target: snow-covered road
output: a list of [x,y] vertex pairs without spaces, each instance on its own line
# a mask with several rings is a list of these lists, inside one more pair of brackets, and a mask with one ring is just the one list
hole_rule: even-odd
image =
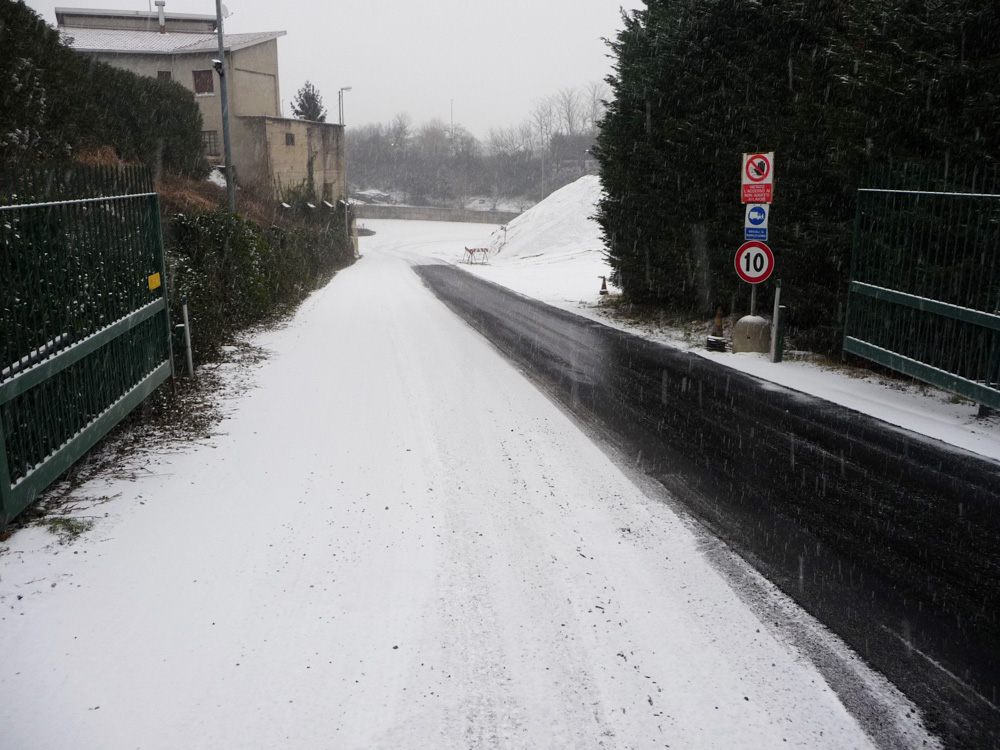
[[393,222],[362,244],[363,259],[310,299],[287,326],[258,338],[272,354],[215,439],[157,459],[152,475],[84,489],[116,496],[93,531],[65,547],[37,527],[16,533],[0,560],[0,744],[5,750],[165,748],[688,748],[868,748],[872,743],[810,663],[746,605],[704,557],[701,537],[662,502],[643,493],[565,414],[425,289],[409,265],[413,257],[459,253],[482,228]]

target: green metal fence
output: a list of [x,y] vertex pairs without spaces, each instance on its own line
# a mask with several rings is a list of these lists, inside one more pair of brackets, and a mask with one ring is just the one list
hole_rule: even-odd
[[164,282],[165,274],[158,201],[147,170],[136,168],[81,168],[0,176],[0,449],[0,529],[168,377],[172,374],[169,316]]
[[970,170],[935,173],[929,169],[908,169],[872,174],[858,194],[855,238],[843,349],[994,408],[1000,408],[1000,188],[995,171]]

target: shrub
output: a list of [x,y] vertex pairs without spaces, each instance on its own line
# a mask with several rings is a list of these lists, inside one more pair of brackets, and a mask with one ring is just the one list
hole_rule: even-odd
[[199,362],[211,358],[217,347],[242,328],[258,323],[300,301],[330,278],[335,271],[354,262],[353,248],[347,241],[340,222],[340,229],[305,225],[286,228],[273,226],[265,230],[245,218],[222,211],[202,214],[176,214],[167,221],[165,228],[166,247],[174,320],[180,320],[180,307],[184,297],[188,299],[194,356]]
[[22,2],[0,2],[0,71],[4,72],[5,83],[0,89],[0,162],[9,167],[64,161],[83,151],[95,151],[110,145],[123,162],[143,162],[158,174],[163,170],[199,177],[208,172],[201,142],[202,118],[193,94],[178,83],[141,76],[97,62],[65,45],[55,31]]

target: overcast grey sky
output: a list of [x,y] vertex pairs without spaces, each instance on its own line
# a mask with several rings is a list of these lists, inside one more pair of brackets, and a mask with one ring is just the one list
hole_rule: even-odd
[[[582,87],[609,74],[611,62],[601,37],[613,38],[621,25],[620,8],[643,8],[641,0],[503,0],[487,3],[464,0],[354,0],[350,2],[299,0],[224,0],[231,14],[225,25],[227,31],[240,32],[285,30],[287,35],[279,40],[280,83],[285,115],[290,117],[290,101],[305,80],[311,80],[322,94],[330,122],[338,118],[337,94],[340,87],[351,86],[344,99],[348,126],[388,121],[398,112],[408,112],[416,125],[437,117],[448,124],[454,101],[454,121],[482,139],[492,127],[516,125],[526,118],[537,101],[566,87]],[[148,10],[151,0],[27,0],[27,4],[55,25],[54,7],[77,7]],[[215,0],[167,0],[166,12],[215,14]]]

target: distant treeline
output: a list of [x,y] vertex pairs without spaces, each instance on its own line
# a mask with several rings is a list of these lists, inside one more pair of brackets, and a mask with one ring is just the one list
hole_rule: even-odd
[[742,239],[743,215],[739,186],[742,152],[775,151],[775,197],[769,224],[778,273],[802,334],[800,341],[818,350],[837,349],[850,260],[856,191],[867,168],[915,162],[936,164],[942,170],[950,163],[996,164],[1000,142],[1000,7],[994,2],[907,2],[880,0],[645,0],[646,9],[623,13],[623,28],[610,44],[616,64],[608,81],[613,92],[597,143],[606,196],[598,211],[618,282],[630,297],[679,311],[707,313],[735,298],[744,305],[749,292],[733,271],[733,256]]
[[352,191],[371,188],[400,193],[412,205],[460,205],[472,196],[487,196],[495,202],[502,198],[520,200],[527,206],[588,172],[595,164],[591,154],[608,89],[602,82],[582,88],[566,88],[536,103],[530,117],[519,125],[493,129],[482,142],[461,126],[434,120],[415,128],[408,114],[397,115],[390,123],[361,126],[347,130],[349,170]]
[[201,175],[207,172],[201,140],[202,119],[192,93],[179,84],[138,75],[100,63],[64,45],[59,34],[21,1],[1,0],[0,5],[0,147],[0,164],[8,168],[71,160],[85,152],[111,146],[121,161],[146,163],[155,169],[190,175]]

